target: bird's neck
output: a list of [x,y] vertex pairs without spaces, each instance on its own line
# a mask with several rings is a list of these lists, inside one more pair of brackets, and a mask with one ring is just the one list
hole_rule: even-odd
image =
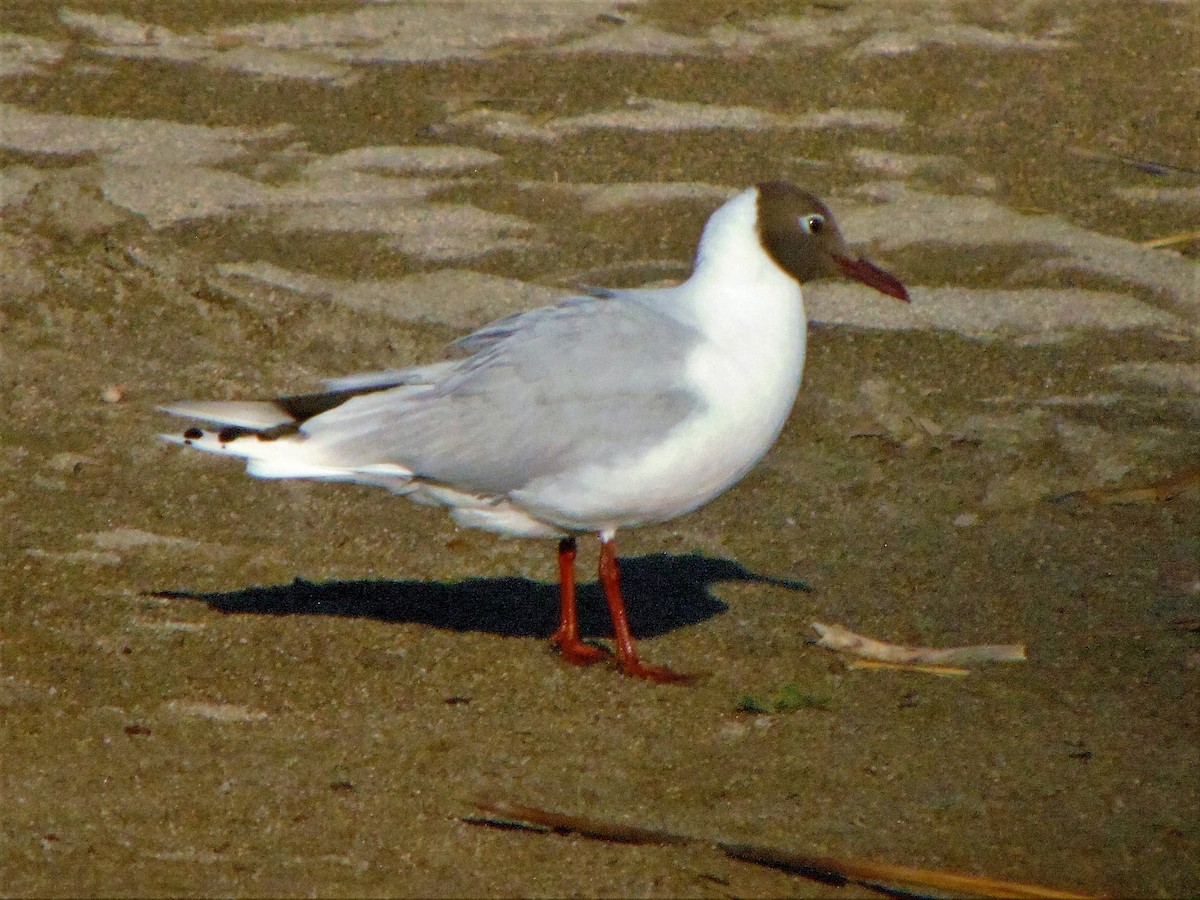
[[683,287],[693,306],[692,313],[705,333],[718,340],[735,332],[742,335],[782,332],[781,336],[802,342],[804,338],[804,312],[800,285],[772,259],[760,242],[757,230],[757,192],[752,189],[736,196],[711,217],[701,238],[692,275]]

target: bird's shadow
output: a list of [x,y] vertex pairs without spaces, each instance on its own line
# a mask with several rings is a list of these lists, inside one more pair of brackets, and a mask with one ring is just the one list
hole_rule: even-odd
[[[213,592],[170,590],[152,592],[157,597],[198,600],[223,613],[274,615],[322,615],[416,623],[453,631],[474,631],[514,637],[548,637],[559,623],[559,585],[520,577],[499,578],[474,578],[452,583],[412,580],[372,580],[312,582],[297,578],[293,583]],[[770,584],[796,590],[811,590],[805,582],[756,574],[733,560],[708,558],[697,554],[673,555],[660,553],[620,560],[622,585],[633,633],[650,638],[701,622],[727,610],[727,605],[709,593],[710,585],[730,581]],[[581,635],[592,638],[612,636],[608,611],[599,583],[592,581],[578,584],[578,606]]]

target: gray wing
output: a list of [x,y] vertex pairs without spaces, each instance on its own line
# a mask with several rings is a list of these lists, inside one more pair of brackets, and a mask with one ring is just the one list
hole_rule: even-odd
[[585,296],[570,297],[557,305],[519,312],[489,323],[476,331],[453,342],[452,346],[473,353],[486,349],[520,331],[534,329],[546,319],[563,317],[568,311],[583,307],[588,309],[582,315],[593,316],[600,312],[594,308],[598,301],[614,300],[631,306],[638,305],[645,306],[651,310],[660,309],[668,292],[661,289],[618,289],[589,285],[584,285]]
[[357,374],[324,380],[325,391],[331,393],[344,392],[348,393],[369,391],[401,386],[430,385],[434,384],[448,373],[458,364],[452,360],[420,366]]
[[582,298],[497,321],[458,343],[473,353],[426,388],[405,387],[356,396],[301,426],[325,464],[350,467],[389,464],[405,466],[417,476],[490,495],[501,495],[528,485],[531,480],[602,462],[640,455],[701,406],[685,377],[686,359],[700,337],[696,331],[636,297]]

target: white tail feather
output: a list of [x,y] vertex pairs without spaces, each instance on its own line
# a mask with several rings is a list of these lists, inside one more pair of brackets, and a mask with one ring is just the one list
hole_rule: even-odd
[[383,487],[398,493],[408,493],[413,489],[412,472],[403,466],[391,464],[377,464],[354,468],[349,468],[323,464],[313,458],[313,448],[303,435],[293,435],[272,439],[263,439],[253,434],[243,434],[226,441],[221,440],[220,432],[194,429],[184,434],[161,434],[161,438],[169,442],[192,447],[201,451],[247,460],[247,473],[256,477],[274,479],[301,478],[331,481],[347,481]]

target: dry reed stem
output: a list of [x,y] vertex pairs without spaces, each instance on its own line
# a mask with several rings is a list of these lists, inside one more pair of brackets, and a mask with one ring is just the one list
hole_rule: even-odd
[[812,626],[818,633],[817,646],[885,663],[904,665],[960,666],[988,662],[1015,662],[1026,661],[1025,645],[982,645],[946,648],[934,648],[893,644],[856,634],[841,626],[812,622]]
[[690,836],[655,828],[601,821],[583,816],[564,814],[500,800],[488,800],[475,803],[485,816],[463,818],[465,822],[496,827],[523,827],[535,830],[577,834],[586,837],[613,842],[649,845],[708,845],[731,858],[795,874],[824,883],[840,886],[852,883],[890,894],[917,889],[948,891],[983,898],[1025,898],[1029,900],[1093,900],[1092,896],[1035,885],[938,870],[923,869],[851,858],[810,855],[755,845]]

